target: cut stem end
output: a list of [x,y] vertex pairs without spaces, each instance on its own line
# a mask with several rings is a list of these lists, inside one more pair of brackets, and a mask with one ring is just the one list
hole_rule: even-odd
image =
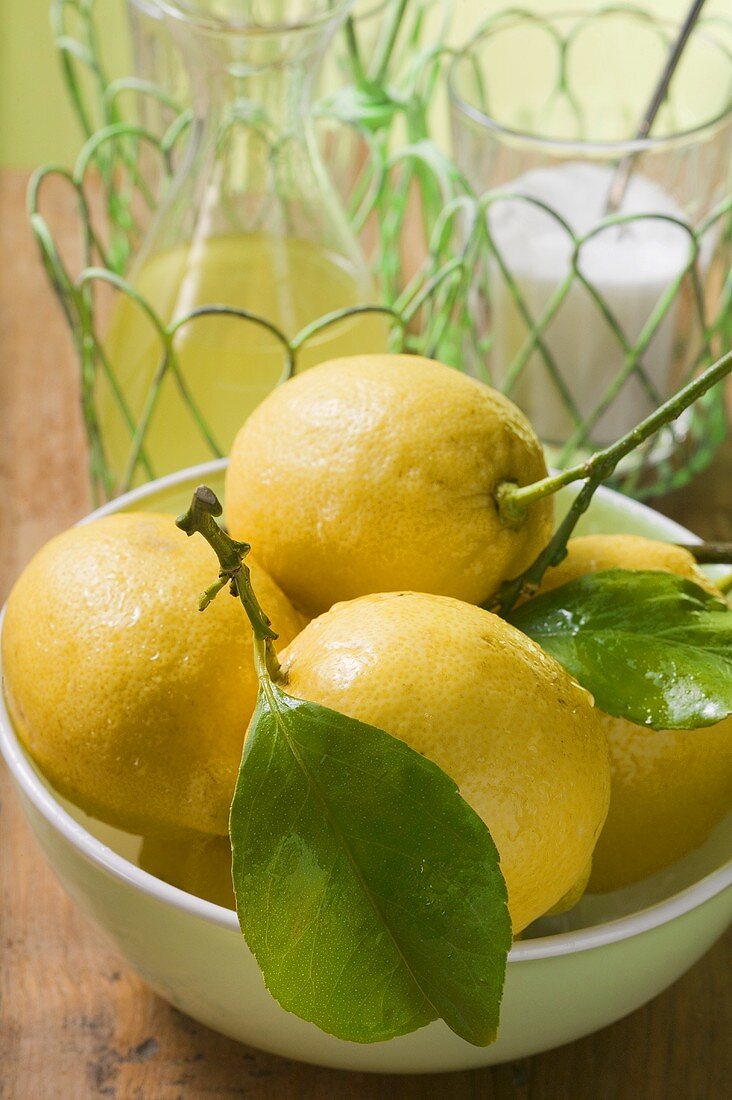
[[189,510],[176,519],[176,525],[189,536],[198,533],[204,537],[216,554],[220,568],[218,579],[200,596],[199,609],[205,610],[222,589],[228,584],[233,595],[238,596],[250,621],[255,641],[255,655],[260,676],[276,677],[280,667],[272,642],[278,637],[252,589],[250,572],[244,561],[250,550],[250,545],[233,539],[220,527],[215,518],[222,514],[222,506],[213,491],[207,486],[199,486],[194,492]]
[[503,482],[496,488],[495,499],[500,519],[503,525],[511,529],[515,530],[521,527],[526,517],[527,509],[520,496],[520,488],[515,482]]

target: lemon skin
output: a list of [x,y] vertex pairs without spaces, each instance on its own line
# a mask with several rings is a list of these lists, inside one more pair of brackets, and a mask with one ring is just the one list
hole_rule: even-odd
[[148,836],[143,839],[138,859],[139,866],[150,874],[188,893],[229,909],[235,909],[235,902],[231,870],[232,857],[229,837],[207,834],[190,833],[175,837]]
[[527,420],[507,398],[479,381],[432,360],[406,355],[363,355],[327,362],[297,376],[272,392],[249,417],[234,442],[226,480],[226,516],[232,536],[249,541],[263,566],[300,609],[313,616],[338,602],[369,593],[408,589],[451,596],[473,603],[483,603],[505,579],[521,573],[550,538],[554,508],[549,498],[535,503],[517,530],[506,525],[498,515],[495,490],[505,481],[525,485],[547,474],[542,449]]
[[712,726],[693,730],[652,730],[621,719],[605,716],[603,722],[611,753],[612,782],[609,813],[595,851],[588,889],[592,892],[603,893],[621,888],[664,869],[702,844],[714,826],[732,807],[732,717]]
[[[196,609],[201,592],[217,578],[217,559],[203,539],[187,539],[169,515],[129,513],[109,516],[70,530],[49,542],[31,561],[11,591],[2,638],[5,692],[11,717],[28,752],[57,790],[96,818],[131,832],[156,834],[180,830],[225,834],[244,736],[258,694],[250,627],[242,606],[224,591],[203,614]],[[256,563],[251,563],[253,582],[284,644],[297,634],[302,621],[277,586]]]
[[281,655],[285,691],[383,729],[435,762],[457,783],[462,795],[487,825],[499,851],[515,934],[567,895],[584,874],[606,815],[609,793],[608,749],[591,697],[548,655],[505,621],[477,607],[448,597],[407,592],[373,595],[342,603],[309,624]]

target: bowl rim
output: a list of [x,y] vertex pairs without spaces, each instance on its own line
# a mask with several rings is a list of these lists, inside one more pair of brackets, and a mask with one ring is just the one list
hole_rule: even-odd
[[[17,737],[5,704],[4,693],[0,690],[0,753],[4,758],[15,784],[41,817],[74,849],[104,872],[163,904],[218,927],[240,934],[236,912],[190,894],[155,877],[116,852],[89,832],[64,809],[41,779]],[[669,898],[648,907],[589,928],[554,934],[514,943],[509,954],[509,962],[516,963],[555,957],[605,946],[652,930],[677,918],[704,904],[732,885],[732,858],[715,870]],[[132,490],[86,515],[78,524],[84,524],[108,514],[120,511],[157,493],[225,470],[228,459],[219,459],[177,471]],[[668,535],[698,542],[697,537],[674,521],[661,516]],[[622,497],[624,508],[632,514],[644,515],[653,510],[633,499]],[[623,495],[601,486],[598,492],[600,499],[618,499]],[[4,606],[0,614],[0,634],[5,614]]]

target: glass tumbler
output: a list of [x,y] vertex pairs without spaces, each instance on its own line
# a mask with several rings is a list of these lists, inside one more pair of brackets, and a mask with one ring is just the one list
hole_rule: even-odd
[[[478,299],[492,380],[524,409],[558,465],[566,465],[621,436],[732,343],[732,59],[720,20],[701,22],[688,43],[649,138],[633,137],[679,28],[641,9],[614,7],[587,13],[532,14],[513,9],[494,15],[455,60],[448,76],[455,161],[485,205],[487,240]],[[705,464],[726,430],[722,394],[717,391],[659,434],[622,466],[622,487],[641,495],[662,492],[682,482]],[[629,165],[630,178],[619,207],[611,208],[608,195],[617,171]]]

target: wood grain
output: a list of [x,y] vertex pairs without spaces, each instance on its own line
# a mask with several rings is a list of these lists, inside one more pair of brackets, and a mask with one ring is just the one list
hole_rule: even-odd
[[[0,1096],[5,1100],[74,1100],[99,1097],[128,1100],[187,1100],[195,1098],[244,1097],[254,1100],[306,1100],[452,1097],[504,1100],[717,1100],[732,1090],[730,939],[717,945],[697,966],[661,997],[613,1027],[572,1045],[519,1063],[471,1073],[408,1078],[346,1074],[293,1063],[240,1046],[189,1020],[152,994],[126,967],[114,951],[66,898],[35,848],[3,769],[0,773]],[[77,407],[74,364],[66,328],[47,286],[23,213],[24,175],[0,173],[0,479],[0,599],[33,552],[48,538],[88,510],[82,427]],[[664,502],[664,510],[708,538],[732,538],[732,446],[728,443],[705,476]],[[71,226],[74,209],[69,195],[48,196],[56,224]]]

